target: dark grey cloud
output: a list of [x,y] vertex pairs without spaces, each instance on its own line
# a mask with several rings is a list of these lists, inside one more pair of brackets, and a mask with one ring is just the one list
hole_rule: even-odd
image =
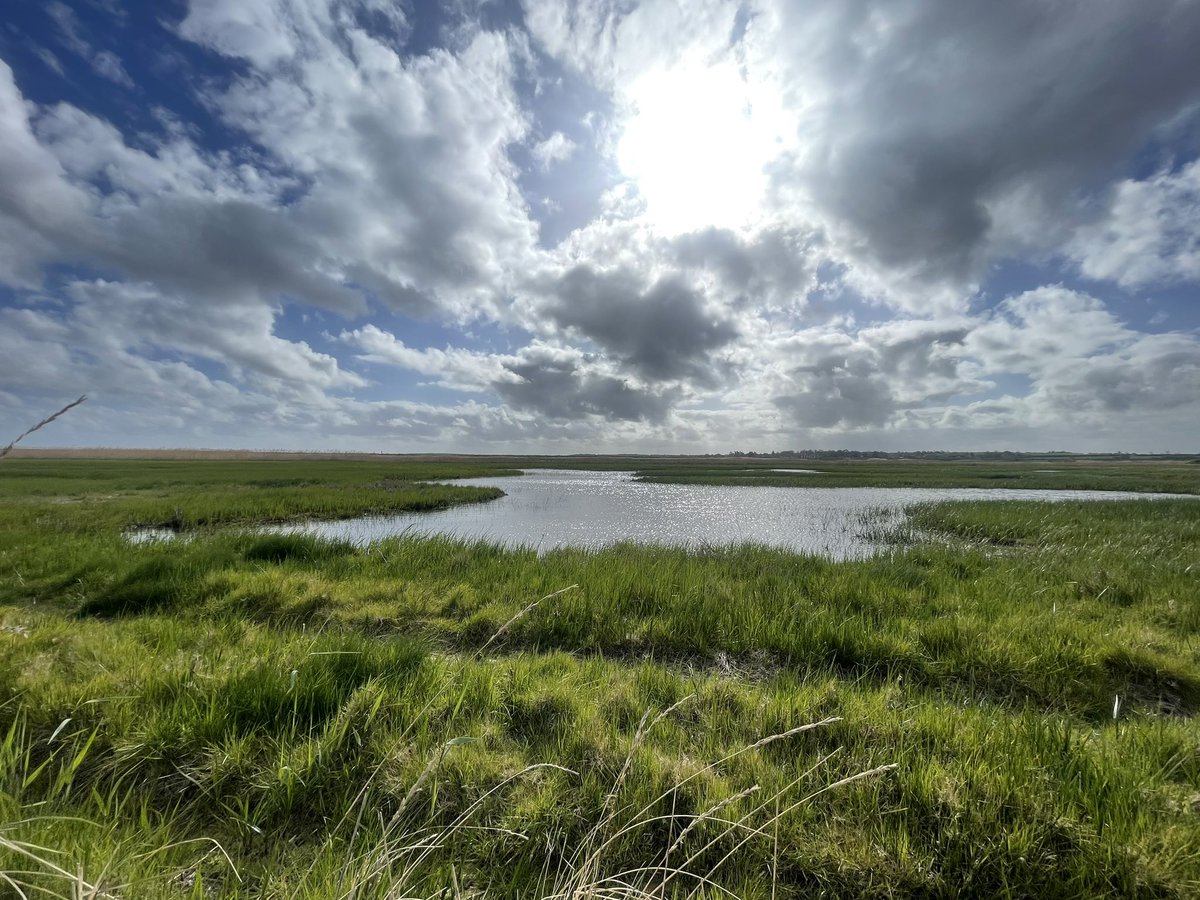
[[794,392],[775,397],[772,402],[794,423],[803,427],[830,428],[837,426],[857,427],[885,425],[896,411],[896,402],[888,382],[868,358],[827,355],[807,365],[794,368],[791,373],[797,388]]
[[163,198],[119,218],[111,228],[92,232],[99,238],[79,244],[90,249],[101,265],[116,265],[135,279],[153,281],[167,290],[179,291],[212,301],[242,303],[251,298],[285,296],[349,313],[363,310],[363,297],[320,269],[322,252],[318,236],[301,228],[283,212],[240,200],[217,201],[210,198]]
[[784,359],[800,359],[787,370],[787,387],[772,398],[772,402],[791,422],[804,427],[827,428],[839,427],[856,428],[887,425],[902,410],[923,407],[984,386],[961,372],[966,350],[964,344],[972,328],[917,321],[892,323],[859,332],[854,338],[834,332],[817,333],[810,342],[800,338],[784,351]]
[[516,409],[532,411],[553,419],[567,420],[598,416],[611,420],[662,422],[678,397],[678,391],[638,388],[623,379],[587,368],[578,354],[533,347],[515,361],[506,363],[505,368],[519,379],[496,381],[492,387],[500,397]]
[[876,345],[880,370],[885,373],[911,379],[923,379],[933,376],[956,378],[958,374],[959,357],[957,353],[945,353],[946,348],[960,348],[971,331],[968,327],[948,328],[918,326],[911,334],[899,336],[890,341],[885,340]]
[[1096,409],[1109,413],[1124,413],[1135,410],[1167,410],[1193,403],[1200,394],[1200,345],[1194,344],[1189,347],[1181,347],[1131,364],[1129,360],[1111,359],[1098,359],[1078,373],[1076,377],[1053,386],[1050,391],[1057,406],[1066,409]]
[[713,272],[726,290],[738,297],[743,303],[784,305],[801,302],[813,284],[815,275],[814,250],[824,242],[815,231],[777,226],[764,229],[748,237],[728,229],[706,228],[678,236],[671,245],[676,261],[685,268],[697,268]]
[[711,385],[718,380],[712,354],[738,338],[738,327],[729,317],[707,304],[703,296],[677,277],[664,277],[647,288],[632,271],[618,270],[606,273],[581,264],[565,273],[550,287],[555,297],[546,311],[555,323],[591,339],[639,375],[654,381],[688,380]]
[[809,101],[801,124],[805,155],[795,166],[775,169],[776,187],[787,190],[799,183],[828,220],[848,232],[846,246],[863,259],[929,278],[961,279],[978,273],[993,238],[1011,237],[1026,224],[1036,241],[1046,234],[1045,221],[1010,221],[1013,203],[1033,203],[1041,214],[1068,221],[1077,215],[1077,193],[1096,189],[1124,172],[1130,158],[1162,126],[1196,115],[1200,93],[1200,4],[1190,0],[1063,0],[1057,3],[1040,0],[850,0],[839,4],[775,3],[776,30],[750,28],[750,41],[760,40],[766,67],[778,66],[793,102]]

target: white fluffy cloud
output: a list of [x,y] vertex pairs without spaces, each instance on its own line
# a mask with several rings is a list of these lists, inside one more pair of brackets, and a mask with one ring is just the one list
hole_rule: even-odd
[[515,181],[516,171],[506,154],[509,146],[523,139],[529,126],[514,93],[512,48],[503,34],[480,32],[456,54],[440,50],[418,58],[402,59],[389,44],[355,25],[340,4],[295,4],[286,29],[274,29],[277,40],[260,40],[265,21],[279,25],[280,16],[253,5],[254,14],[230,13],[224,4],[194,4],[181,33],[252,65],[251,73],[207,97],[217,112],[307,184],[303,198],[290,209],[290,220],[319,243],[325,266],[360,286],[385,305],[415,313],[444,308],[466,316],[497,302],[511,271],[530,256],[537,233]]
[[570,158],[577,148],[577,144],[560,131],[556,131],[546,139],[534,145],[531,152],[543,169],[548,169],[556,163],[564,161]]
[[985,373],[1023,374],[1032,380],[1032,389],[1023,404],[1030,416],[1046,422],[1067,420],[1090,426],[1113,426],[1113,418],[1132,413],[1157,417],[1164,424],[1174,415],[1195,416],[1200,410],[1200,336],[1185,333],[1147,334],[1131,328],[1116,318],[1098,298],[1053,286],[1028,292],[1005,301],[988,321],[973,331],[966,341],[969,349],[978,356]]
[[1123,180],[1113,190],[1110,202],[1098,220],[1079,230],[1069,243],[1067,252],[1077,260],[1082,273],[1092,279],[1113,281],[1125,287],[1139,287],[1166,282],[1200,282],[1200,161],[1194,161],[1176,172],[1163,172],[1144,180]]
[[436,384],[458,391],[473,393],[483,392],[496,383],[519,380],[504,367],[503,356],[453,347],[441,348],[430,347],[418,349],[407,346],[393,334],[369,324],[361,328],[342,332],[338,340],[358,348],[357,358],[365,362],[387,365],[435,377]]

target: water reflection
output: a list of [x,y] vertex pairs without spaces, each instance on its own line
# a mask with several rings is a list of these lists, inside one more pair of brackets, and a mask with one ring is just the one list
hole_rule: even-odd
[[546,550],[566,546],[596,548],[624,541],[671,545],[700,546],[753,542],[841,559],[868,556],[883,549],[873,538],[882,526],[899,522],[907,505],[944,500],[1094,500],[1165,496],[1121,492],[988,489],[766,487],[657,484],[635,481],[632,473],[534,469],[522,476],[466,479],[453,483],[500,487],[507,496],[485,504],[462,506],[436,512],[378,516],[271,527],[270,531],[312,534],[361,544],[406,533],[442,534]]

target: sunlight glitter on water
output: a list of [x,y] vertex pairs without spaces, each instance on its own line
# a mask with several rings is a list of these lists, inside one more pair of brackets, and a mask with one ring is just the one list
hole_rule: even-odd
[[454,484],[500,487],[507,495],[488,503],[459,506],[441,511],[365,517],[336,521],[313,521],[269,528],[273,532],[310,534],[362,544],[404,534],[444,534],[466,539],[482,539],[512,547],[525,546],[543,551],[566,546],[598,548],[626,541],[671,546],[720,546],[750,542],[842,559],[862,558],[890,548],[874,539],[880,528],[901,523],[905,507],[921,503],[955,500],[1104,500],[1175,496],[1101,491],[1061,491],[978,488],[844,488],[686,485],[639,482],[633,473],[543,469],[529,469],[521,476],[461,479]]

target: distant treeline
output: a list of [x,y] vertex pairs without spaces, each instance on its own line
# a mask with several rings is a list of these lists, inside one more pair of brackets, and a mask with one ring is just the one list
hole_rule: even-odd
[[869,451],[839,449],[835,450],[789,450],[769,452],[743,451],[732,451],[724,456],[775,459],[807,459],[820,460],[843,459],[924,459],[940,461],[970,460],[993,461],[1013,461],[1062,460],[1066,459],[1123,461],[1138,460],[1164,460],[1200,462],[1195,454],[1144,454],[1119,452],[1111,453],[1076,453],[1064,451],[1030,452],[1006,451]]

